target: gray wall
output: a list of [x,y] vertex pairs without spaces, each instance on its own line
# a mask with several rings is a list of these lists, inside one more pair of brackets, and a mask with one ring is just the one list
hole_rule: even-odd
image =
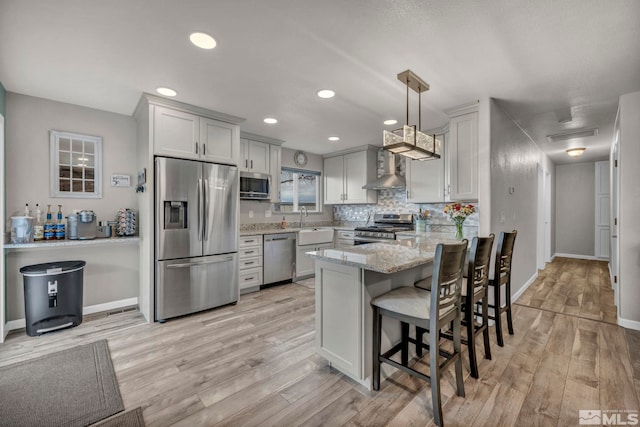
[[595,167],[594,162],[556,165],[556,174],[555,218],[556,226],[556,254],[582,255],[589,256],[594,256],[595,234]]
[[4,87],[0,81],[0,114],[4,117],[6,117],[6,91]]
[[[110,187],[110,174],[129,174],[135,184],[136,170],[136,123],[132,117],[8,92],[6,109],[9,119],[6,128],[6,217],[22,213],[26,202],[33,208],[37,202],[42,206],[62,204],[64,215],[71,213],[72,209],[90,209],[96,212],[98,220],[113,220],[118,207],[138,208],[135,186],[127,188]],[[84,276],[84,306],[110,303],[137,297],[139,292],[138,263],[138,244],[128,245],[66,249],[54,248],[11,250],[7,256],[7,320],[16,320],[23,316],[22,278],[18,271],[20,267],[41,262],[74,259],[87,260]],[[99,199],[49,198],[49,130],[67,131],[99,136],[103,137],[103,197]],[[149,219],[138,217],[138,223]]]
[[[491,167],[490,171],[491,193],[491,231],[496,234],[496,240],[500,231],[510,231],[514,229],[518,231],[514,249],[512,279],[512,293],[517,293],[537,272],[536,262],[537,220],[537,165],[541,164],[545,169],[551,167],[548,159],[538,147],[503,111],[496,100],[492,99],[490,103],[490,135]],[[488,165],[479,164],[480,170]],[[510,194],[509,187],[513,187],[514,191]]]
[[[619,288],[619,317],[634,322],[640,322],[640,224],[638,217],[640,210],[640,169],[637,162],[640,157],[640,108],[640,91],[621,96],[619,115],[618,119],[620,128],[619,159],[620,178],[619,187],[619,269],[620,273]],[[633,325],[625,325],[640,329],[640,323]]]

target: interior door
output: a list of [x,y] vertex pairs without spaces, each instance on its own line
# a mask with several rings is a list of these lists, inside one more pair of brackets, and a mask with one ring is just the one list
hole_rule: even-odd
[[200,210],[200,204],[202,200],[201,187],[197,184],[202,182],[202,171],[201,162],[159,157],[155,161],[156,171],[156,258],[159,260],[192,257],[202,255],[202,242]]
[[239,184],[238,167],[231,166],[203,163],[203,195],[204,203],[203,214],[204,218],[203,233],[203,255],[210,255],[237,252],[238,242],[238,224]]

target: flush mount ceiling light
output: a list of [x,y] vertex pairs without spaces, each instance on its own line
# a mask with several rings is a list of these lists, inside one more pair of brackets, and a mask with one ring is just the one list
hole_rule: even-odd
[[382,123],[385,125],[393,125],[397,124],[397,120],[393,119],[388,119],[390,120],[386,120]]
[[593,128],[591,129],[584,129],[572,131],[571,132],[549,135],[547,137],[548,142],[551,143],[572,139],[588,137],[597,136],[598,134],[598,128]]
[[571,148],[566,150],[567,154],[572,157],[576,158],[583,154],[586,149],[587,148],[580,147],[582,148]]
[[330,141],[338,141],[341,139],[337,136],[332,136],[327,139]]
[[263,120],[263,122],[269,124],[276,124],[278,123],[278,119],[268,117]]
[[164,87],[159,87],[158,89],[157,87],[157,92],[164,96],[173,97],[177,95],[177,92],[174,90],[170,88]]
[[203,49],[207,49],[208,50],[212,49],[216,47],[217,43],[213,37],[205,33],[199,32],[195,32],[190,35],[190,40],[194,45]]
[[328,99],[326,98],[331,98],[335,96],[335,92],[331,90],[325,89],[317,91],[317,95],[318,97]]
[[[421,93],[429,90],[429,85],[410,70],[398,74],[397,79],[406,84],[406,123],[402,129],[398,129],[391,131],[383,130],[383,149],[412,159],[421,160],[437,159],[441,157],[442,147],[442,141],[433,136],[422,133],[419,129],[421,126]],[[418,93],[418,126],[413,125],[409,125],[409,88]]]

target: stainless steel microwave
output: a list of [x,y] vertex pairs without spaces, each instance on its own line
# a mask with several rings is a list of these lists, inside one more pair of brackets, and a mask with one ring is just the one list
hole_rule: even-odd
[[245,172],[240,172],[240,199],[263,200],[270,200],[271,196],[271,175],[259,173]]

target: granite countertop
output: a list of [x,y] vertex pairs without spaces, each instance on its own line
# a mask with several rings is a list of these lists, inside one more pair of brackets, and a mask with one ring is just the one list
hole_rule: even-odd
[[12,244],[8,243],[3,245],[4,249],[14,250],[27,249],[41,249],[67,247],[90,246],[98,246],[139,243],[142,239],[138,236],[128,236],[126,237],[98,238],[86,240],[59,240],[36,242],[20,244]]
[[[430,233],[430,238],[410,238],[392,241],[388,243],[373,243],[338,249],[326,249],[305,253],[312,258],[324,261],[361,268],[382,273],[395,273],[433,261],[436,247],[438,243],[455,243],[459,242],[448,233]],[[444,236],[436,236],[436,234],[444,234]]]

